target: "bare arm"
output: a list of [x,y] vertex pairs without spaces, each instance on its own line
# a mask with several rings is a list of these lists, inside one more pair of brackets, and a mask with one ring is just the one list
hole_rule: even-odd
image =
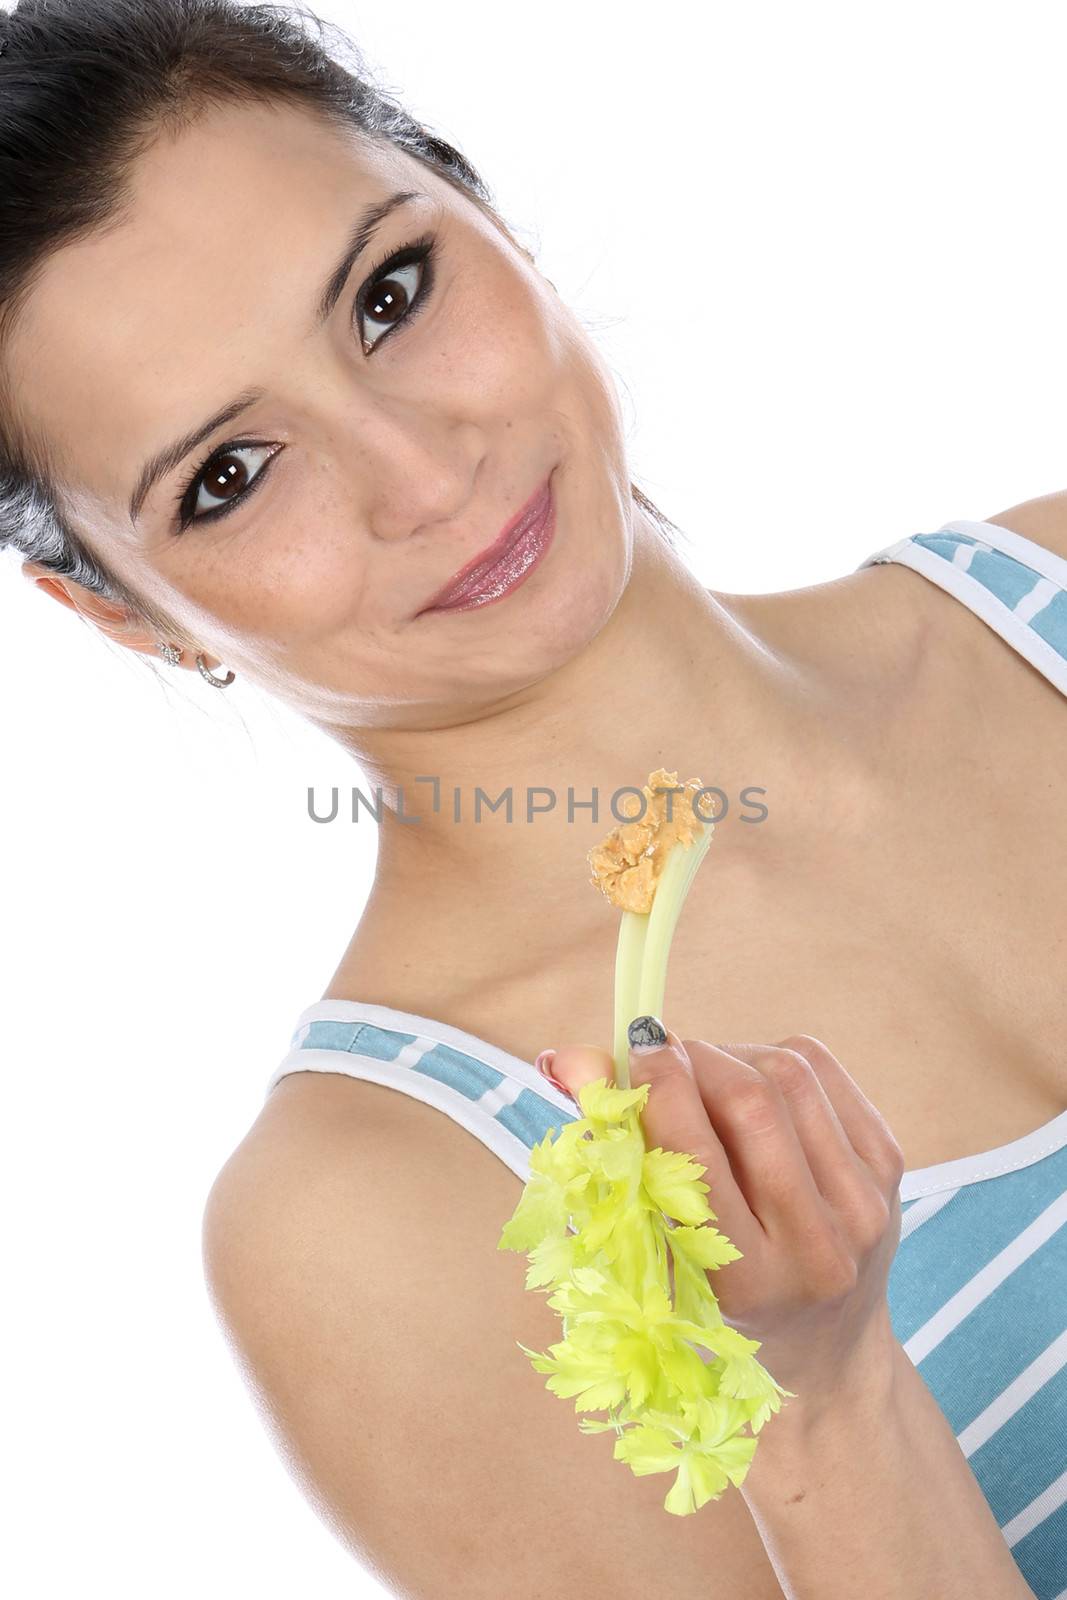
[[918,1596],[937,1596],[939,1600],[1033,1600],[981,1490],[939,1406],[899,1343],[894,1344],[891,1363],[872,1374],[863,1392],[814,1421],[786,1406],[765,1428],[742,1491],[787,1600],[914,1600]]
[[436,1110],[376,1084],[337,1079],[299,1087],[268,1130],[245,1143],[217,1178],[204,1218],[205,1267],[214,1307],[267,1431],[300,1489],[334,1537],[399,1600],[522,1600],[570,1594],[591,1600],[705,1600],[712,1586],[717,1600],[783,1600],[748,1508],[735,1488],[688,1518],[663,1510],[669,1475],[636,1478],[613,1456],[613,1435],[582,1435],[572,1405],[551,1394],[516,1342],[542,1351],[561,1337],[560,1320],[542,1295],[525,1290],[526,1260],[496,1247],[521,1191],[520,1180],[471,1135]]

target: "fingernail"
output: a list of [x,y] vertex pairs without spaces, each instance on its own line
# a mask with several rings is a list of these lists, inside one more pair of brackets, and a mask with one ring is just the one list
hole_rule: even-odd
[[573,1100],[574,1098],[564,1084],[554,1077],[551,1071],[551,1067],[556,1054],[555,1049],[546,1049],[537,1056],[534,1063],[541,1075],[562,1093]]
[[648,1014],[634,1018],[628,1026],[628,1039],[630,1048],[637,1052],[661,1049],[668,1041],[667,1033],[661,1021],[654,1015]]

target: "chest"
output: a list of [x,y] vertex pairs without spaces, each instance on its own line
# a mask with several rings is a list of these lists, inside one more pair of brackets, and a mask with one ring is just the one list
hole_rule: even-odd
[[[798,846],[770,871],[756,866],[760,844],[743,830],[772,824],[721,823],[684,907],[671,952],[664,1018],[682,1037],[770,1043],[796,1032],[817,1036],[830,1048],[886,1118],[912,1170],[992,1149],[1029,1133],[1067,1108],[1067,835],[1062,782],[1067,775],[1067,705],[1031,681],[1029,704],[1039,710],[1020,731],[989,702],[959,708],[970,720],[948,752],[931,729],[931,745],[892,778],[876,833]],[[413,995],[390,1002],[451,1023],[528,1061],[550,1044],[585,1042],[610,1046],[617,914],[605,906],[604,927],[526,979],[484,985],[476,958],[469,984]],[[500,929],[495,961],[522,933]]]
[[914,814],[901,818],[898,833],[824,871],[814,867],[776,895],[756,888],[712,907],[715,886],[710,880],[693,911],[708,923],[728,922],[730,938],[708,940],[703,930],[682,943],[665,1004],[676,1032],[725,1044],[731,1040],[772,1042],[793,1033],[810,1033],[826,1043],[886,1118],[913,1170],[991,1149],[1028,1134],[1067,1107],[1067,898],[1054,890],[1067,881],[1062,839],[1057,860],[1037,850],[1034,860],[1005,853],[1005,833],[993,827],[929,828]]
[[[729,816],[721,823],[687,898],[670,955],[663,1019],[682,1037],[770,1043],[796,1032],[817,1036],[830,1048],[888,1121],[912,1170],[993,1149],[1039,1128],[1067,1106],[1067,700],[990,629],[952,602],[944,607],[946,687],[922,701],[894,728],[870,821],[859,827],[843,816],[817,826],[819,771],[805,775],[810,791],[769,795],[767,819],[751,824]],[[530,965],[530,936],[508,895],[479,908],[476,922],[450,941],[454,911],[420,917],[427,948],[413,949],[409,920],[402,925],[403,951],[379,928],[363,928],[330,989],[442,1020],[531,1062],[541,1049],[566,1042],[611,1045],[617,913],[605,903],[602,919],[585,917],[578,936],[561,916],[557,947]]]

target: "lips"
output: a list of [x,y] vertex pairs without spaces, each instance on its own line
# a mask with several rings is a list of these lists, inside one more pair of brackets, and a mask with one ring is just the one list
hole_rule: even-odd
[[550,481],[547,477],[527,502],[508,523],[494,542],[470,561],[440,590],[422,607],[424,611],[462,603],[478,593],[494,570],[534,526],[545,517],[551,501]]

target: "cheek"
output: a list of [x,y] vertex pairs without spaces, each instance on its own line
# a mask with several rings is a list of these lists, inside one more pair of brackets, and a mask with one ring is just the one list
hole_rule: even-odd
[[273,649],[323,638],[358,619],[368,568],[351,536],[344,537],[344,519],[335,500],[321,493],[295,509],[286,502],[272,516],[241,532],[227,548],[218,547],[217,559],[198,563],[195,579],[183,586],[185,594],[222,630],[231,629],[244,644]]
[[351,531],[351,512],[343,511],[333,496],[323,495],[300,514],[299,524],[288,529],[288,536],[281,540],[254,576],[256,611],[266,632],[293,641],[319,639],[361,622],[371,581],[372,563],[362,543]]
[[429,356],[436,393],[461,398],[466,414],[479,417],[487,423],[542,418],[572,374],[563,322],[555,305],[513,269],[478,274],[453,287],[447,306],[433,328],[437,337]]

